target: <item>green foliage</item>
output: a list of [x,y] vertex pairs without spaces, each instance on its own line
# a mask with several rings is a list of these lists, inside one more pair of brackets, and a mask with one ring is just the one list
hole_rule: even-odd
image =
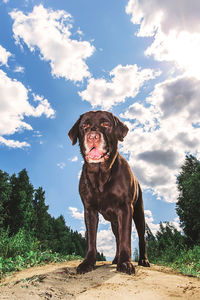
[[29,233],[26,232],[24,228],[21,228],[16,235],[9,236],[9,230],[6,231],[1,233],[0,240],[0,256],[5,257],[14,257],[22,254],[23,253],[31,251],[36,251],[38,248],[39,243],[38,240]]
[[50,250],[47,250],[43,252],[42,252],[38,250],[36,251],[32,251],[24,252],[23,254],[15,256],[15,257],[4,258],[0,256],[0,279],[6,274],[16,271],[22,270],[22,269],[35,266],[36,265],[40,265],[45,264],[51,262],[61,262],[70,260],[74,260],[81,259],[81,257],[80,256],[70,255],[62,255],[58,253],[54,253]]
[[172,265],[174,268],[178,269],[183,273],[187,275],[198,276],[196,277],[200,278],[200,246],[197,246],[197,245],[193,247],[193,249],[186,250],[182,250],[178,256],[176,260]]
[[151,262],[171,266],[179,270],[185,274],[200,277],[200,162],[194,156],[186,156],[185,161],[181,168],[181,171],[177,178],[178,191],[179,191],[178,201],[176,205],[176,211],[179,216],[184,235],[177,231],[173,226],[168,223],[164,224],[160,223],[160,228],[154,237],[148,225],[146,229],[147,234],[148,254]]
[[10,198],[11,190],[11,186],[9,180],[9,176],[6,172],[2,172],[0,169],[0,230],[7,224],[5,224],[8,218],[8,205]]
[[200,246],[195,246],[191,249],[187,248],[185,243],[186,237],[176,230],[176,228],[168,223],[164,224],[160,223],[160,228],[154,237],[152,233],[148,226],[146,231],[147,233],[147,238],[148,257],[152,263],[170,266],[180,271],[184,274],[200,277]]
[[138,262],[139,260],[139,253],[138,248],[135,248],[133,254],[133,260],[134,262]]
[[167,222],[165,223],[160,223],[160,228],[157,232],[155,237],[148,227],[147,233],[147,237],[148,253],[149,259],[153,262],[173,262],[176,256],[176,254],[180,252],[180,250],[184,249],[185,239],[184,241],[184,236],[172,225]]
[[49,223],[51,219],[51,217],[48,212],[48,208],[49,208],[45,203],[45,191],[41,188],[43,187],[38,187],[40,188],[36,189],[34,195],[33,200],[32,202],[35,213],[35,232],[36,236],[41,242],[41,244],[45,243],[46,238],[50,229],[49,227],[50,227]]
[[[11,177],[7,173],[0,170],[0,278],[5,273],[46,262],[59,261],[81,258],[85,256],[86,240],[82,235],[66,226],[65,220],[62,215],[57,218],[52,217],[48,212],[48,207],[45,203],[45,193],[41,186],[36,191],[30,182],[26,169],[24,169],[16,176],[14,173]],[[98,259],[105,260],[104,254],[99,254]]]
[[20,228],[24,227],[27,231],[31,231],[34,226],[35,216],[35,212],[32,205],[32,201],[34,189],[30,181],[27,172],[24,168],[18,175],[18,178],[14,173],[10,178],[9,182],[11,187],[11,192],[9,198],[7,210],[8,212],[8,217],[5,223],[10,229],[10,234],[16,234]]
[[106,259],[104,255],[102,254],[104,253],[101,253],[97,252],[96,259],[98,261],[106,261]]
[[176,205],[176,211],[179,216],[182,228],[187,238],[187,244],[192,245],[200,244],[200,162],[195,157],[191,156],[186,156],[185,162],[181,168],[181,171],[177,179],[178,188],[179,192],[178,201]]

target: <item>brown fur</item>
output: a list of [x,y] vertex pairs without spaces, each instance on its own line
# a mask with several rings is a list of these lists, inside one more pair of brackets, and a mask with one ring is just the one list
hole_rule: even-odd
[[[145,240],[145,222],[143,205],[142,192],[139,184],[132,172],[127,162],[118,152],[118,141],[123,141],[128,131],[127,126],[111,113],[104,111],[92,111],[82,115],[68,133],[73,145],[79,140],[81,153],[85,161],[82,172],[79,185],[79,191],[84,207],[84,214],[87,233],[87,250],[85,259],[77,268],[77,273],[84,273],[93,269],[96,261],[96,240],[98,221],[98,211],[102,214],[106,220],[110,221],[112,229],[116,239],[116,255],[113,261],[117,266],[117,270],[123,272],[130,274],[135,272],[134,267],[131,261],[131,241],[132,219],[134,220],[139,238],[139,248],[140,252],[139,265],[146,266],[150,266],[147,258]],[[88,162],[86,159],[86,146],[85,141],[87,137],[95,133],[100,142],[102,137],[106,144],[105,149],[106,154],[102,155],[104,162]]]

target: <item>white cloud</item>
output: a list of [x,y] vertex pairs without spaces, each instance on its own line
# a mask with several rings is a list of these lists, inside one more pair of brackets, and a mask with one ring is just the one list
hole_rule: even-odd
[[0,65],[5,65],[7,66],[8,59],[12,54],[3,47],[0,45]]
[[71,212],[73,218],[83,221],[84,219],[84,211],[80,212],[79,212],[77,208],[73,207],[69,207],[69,209]]
[[[79,220],[84,221],[84,211],[80,212],[79,212],[77,208],[73,207],[69,207],[70,212],[71,210],[72,217]],[[108,225],[109,223],[109,222],[105,220],[101,214],[99,214],[99,224],[104,225]]]
[[47,99],[46,99],[42,96],[41,95],[37,95],[33,93],[33,98],[35,102],[39,102],[39,105],[35,108],[33,108],[32,115],[32,116],[36,117],[40,117],[42,114],[46,115],[47,118],[54,118],[55,116],[55,111],[51,108],[50,104]]
[[[200,86],[200,80],[196,79],[192,77],[181,76],[174,79],[168,80],[156,85],[154,90],[151,96],[146,100],[151,104],[159,108],[160,112],[160,119],[165,122],[169,123],[173,122],[173,126],[177,123],[177,126],[183,128],[183,125],[186,125],[194,123],[199,122],[200,116],[200,112],[197,108],[199,104]],[[174,118],[179,118],[179,122],[182,121],[180,125]]]
[[81,81],[85,77],[89,77],[90,73],[86,64],[85,60],[93,54],[94,48],[88,41],[79,41],[71,39],[71,34],[70,29],[72,28],[71,21],[71,15],[63,10],[54,11],[50,9],[46,9],[41,5],[34,7],[33,12],[26,15],[23,12],[16,10],[9,13],[14,21],[13,27],[14,37],[19,44],[22,39],[24,41],[31,51],[39,49],[41,55],[41,59],[50,62],[52,75],[75,81]]
[[29,117],[31,116],[36,117],[40,117],[43,113],[47,117],[53,117],[54,112],[47,100],[40,96],[34,96],[36,101],[40,103],[35,107],[30,104],[28,100],[28,91],[22,83],[14,79],[9,78],[6,73],[0,70],[0,129],[1,143],[7,146],[12,147],[20,147],[20,148],[30,145],[25,142],[21,142],[10,140],[3,138],[4,135],[11,135],[22,130],[32,130],[32,126],[24,120],[25,117]]
[[[144,211],[145,213],[145,220],[154,236],[156,235],[160,228],[160,224],[156,224],[154,223],[154,219],[151,211],[150,210],[146,210]],[[180,226],[180,222],[178,217],[175,217],[174,220],[169,222],[169,224],[174,226],[178,231],[182,231],[181,227]],[[165,225],[166,227],[166,223],[162,223],[164,227]]]
[[0,144],[4,145],[11,148],[20,148],[29,147],[30,145],[26,142],[21,142],[14,140],[6,139],[1,136],[0,137]]
[[161,73],[155,72],[150,69],[141,69],[136,65],[125,65],[127,66],[117,65],[109,74],[111,79],[108,81],[103,78],[97,79],[91,78],[88,80],[88,84],[86,90],[79,92],[79,94],[83,100],[87,100],[91,103],[92,107],[100,106],[104,109],[109,109],[113,106],[121,102],[125,102],[126,98],[130,97],[134,98],[138,94],[140,89],[144,84],[147,80],[153,79]]
[[28,101],[28,91],[21,82],[14,80],[10,79],[1,69],[0,71],[0,104],[1,108],[0,113],[0,134],[3,135],[8,134],[12,134],[21,129],[25,129],[30,130],[32,129],[31,125],[23,121],[23,115],[31,115],[32,108]]
[[144,211],[145,213],[145,220],[148,225],[150,229],[154,236],[155,234],[156,236],[156,234],[159,229],[159,224],[155,224],[154,221],[154,219],[151,211],[150,210],[146,210]]
[[78,35],[83,36],[84,35],[80,28],[78,28],[77,33]]
[[104,219],[104,218],[100,213],[99,215],[99,224],[106,225],[110,224],[110,222]]
[[84,230],[80,230],[78,233],[82,235],[82,237],[85,237],[85,231]]
[[[115,257],[116,251],[116,240],[114,235],[112,231],[110,226],[110,222],[108,222],[109,226],[109,228],[107,229],[101,230],[98,232],[97,233],[97,249],[99,252],[103,252],[107,259],[111,259],[111,260]],[[132,231],[132,235],[131,240],[132,248],[133,250],[133,244],[136,240],[138,236],[136,232],[136,230],[134,225],[133,223]]]
[[[135,121],[134,127],[135,127],[140,124],[144,124],[143,125],[146,130],[151,129],[155,129],[157,125],[156,116],[157,118],[157,111],[153,105],[152,105],[149,107],[145,107],[144,104],[142,104],[137,102],[129,106],[128,110],[125,111],[125,113],[121,113],[120,116],[122,118],[133,120]],[[128,128],[129,126],[133,127],[132,126],[131,124],[128,125],[127,123]]]
[[[125,153],[130,153],[130,157],[129,162],[135,174],[142,184],[143,188],[150,189],[158,198],[163,197],[166,201],[173,202],[177,201],[176,175],[180,172],[180,167],[184,160],[186,151],[198,155],[200,146],[200,128],[192,126],[199,123],[200,113],[198,109],[200,94],[200,81],[194,78],[186,77],[182,76],[172,80],[168,80],[156,85],[154,90],[149,98],[147,98],[149,107],[148,109],[140,105],[132,105],[122,116],[127,118],[136,120],[128,134],[125,140],[121,145],[121,151]],[[149,124],[146,123],[149,119]]]
[[114,257],[115,255],[116,249],[115,251],[116,247],[115,237],[111,229],[107,229],[109,230],[100,230],[97,234],[97,249],[99,252],[103,252],[103,254],[107,257]]
[[141,1],[135,0],[129,0],[126,8],[126,12],[132,15],[131,21],[135,24],[141,24],[139,32],[139,36],[153,36],[158,29],[167,34],[172,30],[194,32],[200,32],[200,23],[199,16],[200,4],[198,0],[193,0],[192,4],[186,0],[178,0],[175,2],[172,0],[165,1],[155,0],[145,0]]
[[24,73],[24,67],[20,66],[17,66],[14,70],[14,72],[19,73]]
[[162,33],[157,34],[154,43],[145,51],[146,55],[153,55],[156,60],[161,61],[174,61],[177,67],[183,69],[189,76],[193,76],[200,79],[200,64],[198,59],[200,50],[200,34],[194,33],[183,32],[177,33],[175,30],[166,35]]
[[182,228],[180,226],[180,222],[179,217],[175,217],[173,221],[169,222],[170,224],[174,226],[177,230],[183,232]]
[[68,159],[72,162],[77,162],[78,160],[78,156],[76,156],[70,159]]
[[57,165],[60,169],[64,169],[66,167],[66,163],[62,162],[61,163],[57,163]]
[[192,4],[187,0],[181,0],[175,1],[171,0],[167,1],[153,0],[145,0],[141,1],[135,0],[129,0],[126,10],[127,13],[132,15],[131,21],[135,24],[140,24],[140,28],[137,34],[139,36],[153,36],[154,40],[151,46],[145,51],[146,55],[153,55],[156,60],[163,61],[174,61],[177,67],[181,68],[187,72],[191,76],[195,76],[196,78],[200,78],[200,62],[199,58],[200,48],[200,20],[199,16],[200,4],[199,0],[193,0]]
[[34,135],[32,136],[37,137],[39,138],[42,137],[42,133],[41,135],[40,131],[34,131]]
[[180,170],[180,166],[183,162],[186,151],[197,155],[199,155],[200,140],[199,141],[200,131],[200,114],[198,110],[200,94],[200,62],[199,58],[200,48],[200,22],[199,15],[200,3],[198,0],[194,0],[192,7],[187,0],[172,1],[148,0],[139,1],[137,0],[129,0],[128,4],[126,8],[126,12],[131,15],[131,21],[135,24],[140,24],[137,36],[152,36],[153,42],[145,51],[145,55],[153,55],[156,60],[161,61],[170,61],[174,62],[176,67],[183,71],[185,75],[172,79],[168,80],[156,85],[151,95],[146,99],[146,103],[140,104],[136,103],[129,107],[121,116],[134,122],[122,148],[125,153],[130,153],[130,163],[135,173],[138,177],[145,188],[150,189],[156,194],[158,198],[163,197],[167,201],[173,202],[177,199],[176,176]]
[[134,173],[139,180],[141,184],[144,189],[152,190],[153,193],[157,195],[157,198],[164,197],[165,201],[174,202],[177,198],[176,180],[175,173],[176,175],[176,170],[180,165],[180,163],[184,157],[179,157],[178,153],[173,149],[174,145],[169,144],[169,137],[167,137],[166,133],[160,130],[155,131],[151,132],[145,131],[140,127],[129,132],[122,146],[121,151],[126,153],[130,153],[129,163],[132,168]]
[[3,3],[8,3],[10,1],[8,0],[3,0]]
[[80,181],[80,179],[82,172],[82,168],[78,173],[78,178]]

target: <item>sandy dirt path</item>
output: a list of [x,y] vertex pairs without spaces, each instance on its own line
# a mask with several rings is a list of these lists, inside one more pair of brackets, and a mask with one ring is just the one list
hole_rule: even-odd
[[87,299],[92,300],[97,299],[110,300],[115,299],[154,300],[177,299],[200,300],[200,280],[198,279],[177,274],[166,268],[158,266],[151,266],[151,268],[145,268],[136,266],[136,275],[127,275],[116,271],[116,266],[108,262],[99,262],[95,270],[85,274],[77,275],[75,269],[79,262],[76,261],[57,264],[50,264],[45,266],[32,268],[19,272],[12,276],[5,279],[1,282],[0,291],[0,300],[41,300],[76,299],[80,300]]

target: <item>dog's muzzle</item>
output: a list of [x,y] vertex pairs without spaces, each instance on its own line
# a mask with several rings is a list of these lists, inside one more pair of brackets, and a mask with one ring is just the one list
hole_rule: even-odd
[[108,156],[110,155],[108,151],[106,151],[106,144],[102,133],[101,132],[91,131],[93,132],[88,133],[85,138],[85,143],[86,153],[85,157],[88,162],[95,162],[93,163],[103,162],[110,157]]

